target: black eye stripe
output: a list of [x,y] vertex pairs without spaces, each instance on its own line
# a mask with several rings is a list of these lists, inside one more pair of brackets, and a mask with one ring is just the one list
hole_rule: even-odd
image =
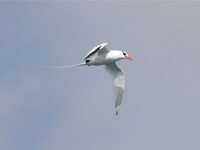
[[122,52],[125,57],[126,53],[122,51]]

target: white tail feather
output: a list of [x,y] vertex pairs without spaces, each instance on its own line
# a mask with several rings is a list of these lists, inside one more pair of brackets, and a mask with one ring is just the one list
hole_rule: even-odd
[[44,66],[30,65],[20,64],[20,66],[25,66],[36,67],[49,68],[59,69],[60,68],[65,68],[79,66],[83,66],[87,64],[84,62],[79,64],[68,66]]

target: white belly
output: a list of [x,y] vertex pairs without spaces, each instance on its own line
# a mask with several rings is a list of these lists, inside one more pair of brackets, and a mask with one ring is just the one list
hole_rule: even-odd
[[115,56],[115,53],[111,52],[106,54],[97,55],[89,65],[94,65],[96,66],[100,65],[104,65],[115,62],[123,58],[119,58],[116,54]]
[[94,58],[94,59],[91,63],[91,65],[95,65],[96,66],[100,65],[104,65],[108,63],[110,61],[107,60],[105,56],[98,55],[98,56]]

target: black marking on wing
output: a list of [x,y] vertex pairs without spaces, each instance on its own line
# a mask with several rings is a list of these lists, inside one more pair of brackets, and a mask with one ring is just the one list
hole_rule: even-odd
[[88,58],[100,50],[101,46],[100,46],[97,48],[85,58],[83,59],[87,59]]

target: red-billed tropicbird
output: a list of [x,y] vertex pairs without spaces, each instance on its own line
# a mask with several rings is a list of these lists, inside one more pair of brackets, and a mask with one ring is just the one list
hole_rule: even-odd
[[[51,66],[42,66],[28,65],[31,66],[39,67],[58,68],[63,68],[77,66],[85,66],[83,65],[91,66],[95,66],[104,65],[105,70],[111,75],[114,81],[114,93],[115,107],[116,115],[118,114],[119,110],[122,100],[123,93],[124,89],[124,71],[117,67],[118,66],[114,63],[122,59],[127,59],[132,60],[132,59],[126,52],[118,50],[110,50],[106,48],[106,45],[109,43],[104,43],[99,45],[94,48],[87,54],[85,58],[84,57],[85,62],[76,65],[68,66],[53,67]],[[96,53],[98,54],[93,58],[90,59],[88,58],[95,54]]]

